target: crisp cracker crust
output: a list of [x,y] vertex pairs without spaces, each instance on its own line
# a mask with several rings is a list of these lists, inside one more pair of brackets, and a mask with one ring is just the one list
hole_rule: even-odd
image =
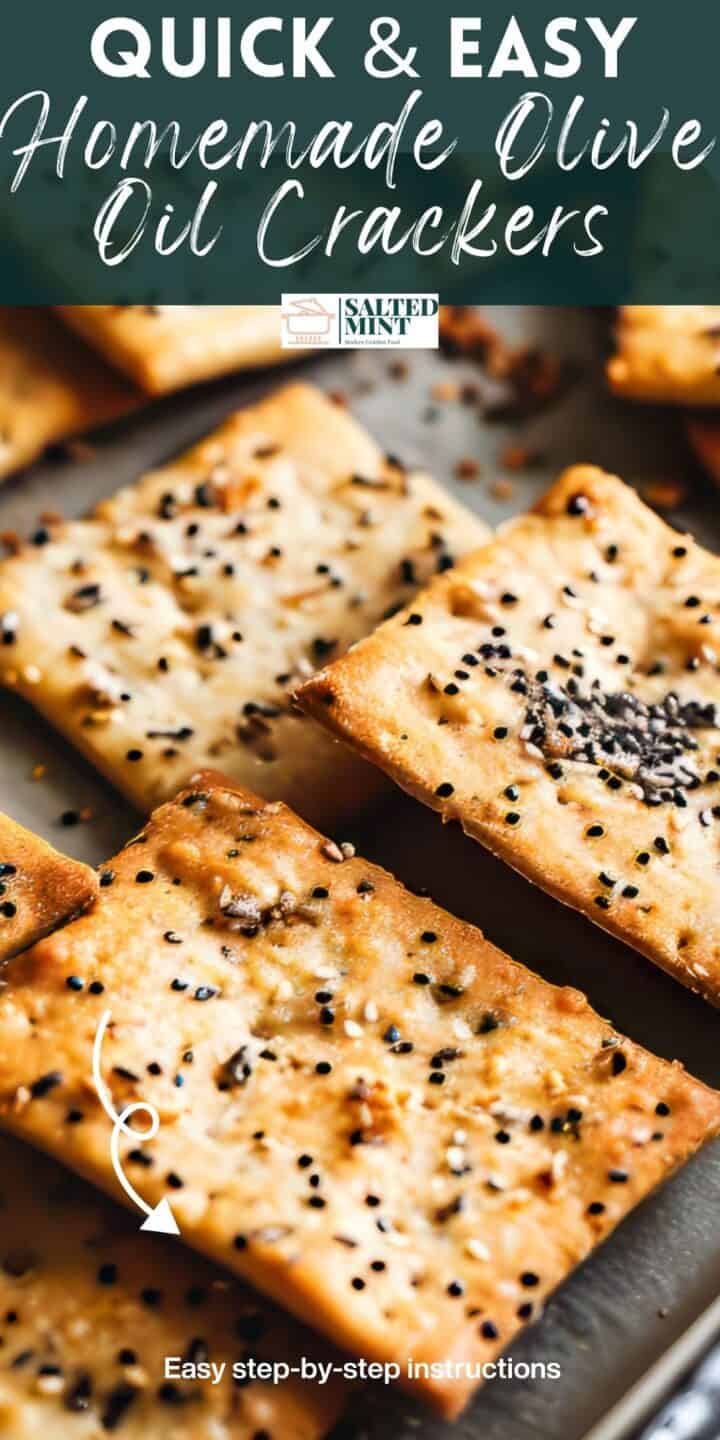
[[[137,1221],[60,1166],[5,1135],[0,1140],[2,1223],[0,1282],[0,1340],[4,1358],[0,1373],[0,1433],[12,1440],[85,1440],[111,1432],[127,1440],[243,1440],[255,1440],[262,1434],[281,1440],[320,1440],[337,1417],[344,1389],[335,1380],[322,1387],[291,1378],[275,1385],[257,1380],[242,1388],[232,1383],[232,1366],[252,1352],[258,1359],[297,1363],[300,1354],[335,1359],[317,1341],[250,1290],[192,1254],[179,1243],[137,1234]],[[227,1365],[221,1382],[165,1380],[165,1356]]]
[[238,369],[271,364],[282,358],[280,308],[275,306],[113,306],[57,306],[60,317],[150,395],[164,393]]
[[87,906],[97,892],[97,880],[94,872],[84,865],[62,855],[41,839],[0,813],[0,961],[5,960],[31,944]]
[[383,457],[375,442],[340,408],[312,387],[297,384],[234,416],[187,454],[102,503],[88,520],[51,526],[48,543],[27,546],[0,566],[0,681],[22,693],[143,811],[171,795],[198,766],[219,764],[230,777],[271,796],[281,796],[327,824],[367,803],[381,786],[377,774],[343,751],[292,706],[291,689],[329,655],[340,653],[406,600],[429,575],[485,536],[487,528],[424,475],[411,474]]
[[302,687],[299,703],[415,795],[556,897],[581,911],[715,1003],[720,1003],[720,907],[718,900],[720,754],[718,658],[720,654],[720,561],[671,529],[620,481],[588,466],[566,472],[531,514],[512,522],[347,656]]
[[617,352],[608,362],[607,375],[611,387],[617,394],[644,401],[697,406],[720,404],[720,306],[676,305],[672,306],[621,306],[615,333]]
[[[104,1077],[118,1109],[140,1096],[157,1107],[162,1125],[151,1146],[120,1143],[126,1171],[150,1205],[170,1192],[183,1239],[245,1276],[338,1343],[370,1359],[468,1364],[489,1360],[539,1311],[546,1296],[648,1191],[720,1125],[720,1096],[616,1034],[575,990],[550,986],[485,942],[479,931],[406,891],[388,874],[326,841],[283,807],[232,789],[209,773],[162,810],[108,867],[94,910],[13,962],[0,1001],[0,1110],[3,1126],[62,1156],[64,1162],[115,1193],[106,1116],[87,1082],[94,1037],[103,1011],[112,1017],[103,1048]],[[476,1385],[471,1371],[403,1380],[451,1416],[458,1412]],[[84,981],[80,992],[66,985],[70,970]]]
[[44,308],[0,307],[0,480],[34,461],[50,446],[125,415],[140,406],[140,396],[73,336],[69,335]]

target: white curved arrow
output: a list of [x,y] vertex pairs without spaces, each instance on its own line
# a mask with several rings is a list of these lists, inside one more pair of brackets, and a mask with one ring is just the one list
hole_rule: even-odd
[[[124,1135],[142,1141],[149,1141],[157,1134],[160,1124],[159,1114],[153,1106],[143,1101],[132,1102],[120,1112],[115,1111],[111,1094],[102,1077],[101,1064],[102,1045],[106,1029],[111,1018],[111,1010],[106,1010],[102,1016],[96,1032],[93,1047],[93,1081],[100,1101],[113,1126],[110,1142],[110,1151],[113,1168],[119,1183],[133,1204],[145,1214],[146,1218],[139,1229],[146,1231],[178,1235],[180,1231],[167,1198],[162,1198],[155,1207],[150,1207],[134,1188],[123,1171],[119,1153],[120,1136]],[[128,1124],[130,1117],[144,1113],[149,1119],[148,1128],[144,1131]]]

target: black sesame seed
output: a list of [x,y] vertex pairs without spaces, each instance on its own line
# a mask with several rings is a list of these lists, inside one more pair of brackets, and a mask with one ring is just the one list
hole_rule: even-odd
[[57,1071],[50,1071],[36,1079],[30,1086],[30,1094],[33,1099],[43,1098],[62,1083],[63,1079],[61,1072]]
[[499,1028],[499,1021],[493,1012],[488,1011],[483,1016],[478,1026],[477,1034],[487,1034]]
[[567,514],[573,516],[578,516],[587,514],[590,507],[590,503],[587,496],[581,493],[576,493],[569,498],[567,502],[566,509]]

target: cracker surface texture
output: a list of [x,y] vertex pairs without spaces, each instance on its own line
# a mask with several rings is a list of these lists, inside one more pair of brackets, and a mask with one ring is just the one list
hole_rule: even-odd
[[140,405],[141,397],[74,336],[70,335],[47,311],[38,307],[0,307],[0,480],[38,459],[49,446],[68,440],[129,413]]
[[104,1078],[118,1110],[140,1097],[157,1107],[161,1123],[153,1143],[120,1143],[126,1171],[149,1205],[169,1194],[183,1239],[243,1276],[347,1349],[400,1367],[400,1379],[450,1415],[458,1412],[478,1381],[477,1369],[541,1311],[546,1296],[622,1217],[720,1124],[720,1096],[618,1035],[574,989],[554,989],[489,945],[479,931],[404,890],[392,877],[312,830],[287,810],[200,774],[190,789],[155,814],[141,834],[104,868],[94,910],[12,962],[0,1001],[0,1118],[3,1124],[115,1193],[107,1119],[88,1081],[94,1037],[103,1012],[112,1012],[102,1055]]
[[670,528],[621,481],[589,466],[568,470],[531,514],[513,521],[340,662],[321,673],[300,694],[309,710],[406,788],[546,890],[629,943],[707,999],[720,1004],[720,898],[717,881],[720,850],[720,560]]
[[210,764],[266,795],[282,797],[325,824],[358,808],[378,789],[379,776],[344,751],[292,705],[292,689],[330,656],[342,652],[412,594],[421,582],[487,535],[486,527],[424,475],[409,473],[381,451],[347,413],[313,388],[297,384],[234,416],[190,452],[99,505],[90,519],[50,526],[40,546],[31,544],[0,566],[0,681],[22,693],[143,811],[173,794],[196,768]]
[[[344,1390],[336,1381],[324,1388],[290,1377],[276,1384],[256,1379],[241,1385],[233,1382],[233,1364],[246,1365],[247,1358],[297,1366],[300,1356],[337,1358],[246,1286],[197,1257],[178,1242],[138,1234],[136,1221],[63,1167],[5,1135],[0,1140],[0,1197],[3,1209],[0,1279],[0,1434],[14,1440],[94,1440],[111,1432],[124,1440],[258,1440],[320,1440],[337,1416]],[[226,1365],[219,1382],[165,1377],[165,1356],[177,1357],[187,1364]]]
[[36,941],[89,904],[98,890],[95,873],[84,865],[59,853],[43,840],[5,815],[0,814],[0,962]]
[[608,363],[607,372],[611,388],[618,394],[637,400],[694,406],[720,405],[720,305],[675,305],[671,306],[621,306],[615,331],[616,351]]
[[272,306],[214,306],[192,305],[160,306],[66,306],[58,307],[60,316],[109,361],[149,394],[164,393],[240,369],[271,364],[282,359],[280,307]]

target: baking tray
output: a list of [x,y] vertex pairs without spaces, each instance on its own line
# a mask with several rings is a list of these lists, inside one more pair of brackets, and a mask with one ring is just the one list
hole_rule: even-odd
[[[526,421],[503,424],[481,418],[472,386],[493,401],[493,386],[472,362],[448,360],[436,352],[406,352],[406,359],[378,350],[326,356],[260,377],[237,377],[166,400],[103,434],[87,459],[45,460],[0,490],[0,531],[28,532],[44,509],[79,514],[151,465],[162,463],[217,423],[231,408],[246,403],[294,373],[342,394],[387,450],[426,466],[492,524],[526,508],[565,463],[595,461],[642,486],[677,476],[687,482],[687,498],[671,519],[715,549],[720,548],[719,496],[693,468],[678,415],[618,403],[604,391],[601,372],[609,319],[603,312],[518,307],[487,312],[506,337],[531,342],[573,362],[578,378],[555,403]],[[581,1440],[600,1422],[603,1440],[621,1440],[642,1417],[641,1410],[614,1407],[655,1366],[641,1402],[646,1412],[663,1398],[672,1363],[661,1359],[720,1292],[720,1144],[709,1147],[631,1217],[551,1300],[542,1319],[523,1334],[509,1352],[515,1360],[560,1362],[560,1380],[489,1382],[457,1425],[448,1427],[398,1392],[372,1389],[354,1400],[351,1421],[342,1422],[336,1435],[349,1440]],[[701,1079],[720,1086],[720,1015],[638,956],[544,894],[415,803],[399,795],[371,823],[344,832],[413,888],[426,886],[441,904],[483,927],[490,938],[551,981],[578,985],[620,1029],[667,1058],[678,1057]],[[0,696],[0,807],[65,850],[94,864],[106,859],[138,826],[138,816],[22,703]],[[499,459],[509,441],[529,447],[533,467],[509,473]],[[480,464],[480,475],[468,483],[454,478],[457,462],[470,456]],[[438,400],[437,385],[471,386],[464,400]],[[90,822],[64,828],[59,817],[88,806]]]

